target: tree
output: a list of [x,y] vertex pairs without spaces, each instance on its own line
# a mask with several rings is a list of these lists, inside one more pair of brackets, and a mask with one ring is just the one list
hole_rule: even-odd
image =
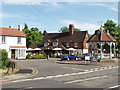
[[120,50],[120,26],[118,25],[114,31],[111,31],[111,34],[115,36],[113,37],[117,40],[116,45],[117,48],[119,52]]
[[[64,33],[65,32],[69,32],[69,28],[64,26],[65,27],[62,27],[59,31],[59,32]],[[73,29],[76,31],[80,31],[80,29],[76,28]]]
[[104,26],[103,26],[105,30],[109,30],[109,31],[112,36],[116,36],[112,33],[110,32],[114,32],[116,30],[117,26],[115,25],[118,25],[111,20],[107,20],[104,24]]
[[26,44],[28,48],[30,46],[28,45],[35,44],[39,44],[43,38],[43,36],[41,32],[41,30],[40,32],[38,28],[32,28],[29,30],[27,25],[26,23],[24,28],[23,31],[26,35]]
[[119,46],[120,48],[120,26],[116,24],[116,23],[111,20],[107,20],[104,24],[104,26],[103,26],[105,30],[109,30],[109,33],[117,40],[116,45],[116,50],[117,48],[119,52],[120,50]]
[[45,29],[43,32],[43,35],[47,34],[47,31]]
[[34,44],[39,44],[42,39],[43,39],[43,35],[40,33],[38,28],[32,28],[30,29],[31,33],[30,34],[31,38],[30,36],[31,40],[31,43]]
[[28,29],[28,27],[26,23],[25,22],[25,26],[24,29]]
[[31,32],[28,28],[27,24],[26,23],[23,30],[22,30],[26,35],[26,43],[27,47],[31,44],[30,37],[31,37],[30,34]]

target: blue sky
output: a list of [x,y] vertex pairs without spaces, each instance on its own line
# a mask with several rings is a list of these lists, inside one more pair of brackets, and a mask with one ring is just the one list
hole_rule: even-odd
[[58,32],[62,26],[67,26],[68,28],[69,24],[74,24],[75,27],[80,29],[84,31],[85,30],[89,30],[87,31],[91,34],[93,34],[94,31],[100,27],[101,23],[97,23],[102,21],[103,23],[107,21],[105,20],[112,20],[117,23],[118,21],[118,12],[117,7],[118,9],[118,3],[116,2],[40,2],[37,0],[39,2],[35,2],[35,0],[29,1],[31,0],[19,0],[22,1],[18,3],[14,2],[16,1],[12,2],[14,0],[4,0],[4,2],[2,2],[2,11],[0,14],[0,18],[2,18],[2,25],[3,27],[7,27],[11,25],[15,28],[17,28],[17,25],[20,24],[24,25],[26,22],[29,27],[29,28],[34,27],[38,27],[40,31],[46,30],[51,33],[54,32]]

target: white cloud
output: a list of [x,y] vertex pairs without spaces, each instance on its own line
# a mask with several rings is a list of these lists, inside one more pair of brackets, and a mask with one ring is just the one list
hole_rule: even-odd
[[0,18],[21,18],[23,17],[15,14],[12,14],[8,13],[10,14],[6,13],[0,13]]
[[28,4],[26,5],[33,4],[40,4],[40,0],[6,0],[2,1],[3,3],[4,4]]
[[120,0],[3,0],[1,1],[5,4],[41,4],[41,2],[118,2]]
[[62,22],[67,25],[72,24],[74,24],[74,27],[77,28],[81,29],[82,31],[85,30],[89,30],[87,31],[91,34],[95,33],[93,32],[101,27],[100,26],[95,24],[84,22],[78,22],[74,20],[63,20]]
[[108,3],[98,2],[86,2],[88,3],[84,2],[78,2],[80,3],[77,2],[73,3],[69,2],[69,4],[77,4],[89,6],[97,6],[107,8],[116,12],[118,12],[118,2],[115,2],[111,5],[106,4]]

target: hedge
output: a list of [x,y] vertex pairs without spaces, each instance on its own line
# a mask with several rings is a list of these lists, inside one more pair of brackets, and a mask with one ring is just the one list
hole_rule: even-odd
[[42,55],[27,55],[26,58],[29,59],[46,59],[48,57],[44,54],[40,54]]

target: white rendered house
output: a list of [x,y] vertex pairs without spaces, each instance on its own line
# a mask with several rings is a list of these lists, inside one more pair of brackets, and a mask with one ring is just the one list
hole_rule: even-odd
[[21,25],[19,25],[18,28],[19,29],[17,29],[10,27],[8,28],[0,27],[0,49],[5,49],[8,53],[8,57],[14,59],[26,59],[26,37],[24,33],[23,33],[21,29]]

